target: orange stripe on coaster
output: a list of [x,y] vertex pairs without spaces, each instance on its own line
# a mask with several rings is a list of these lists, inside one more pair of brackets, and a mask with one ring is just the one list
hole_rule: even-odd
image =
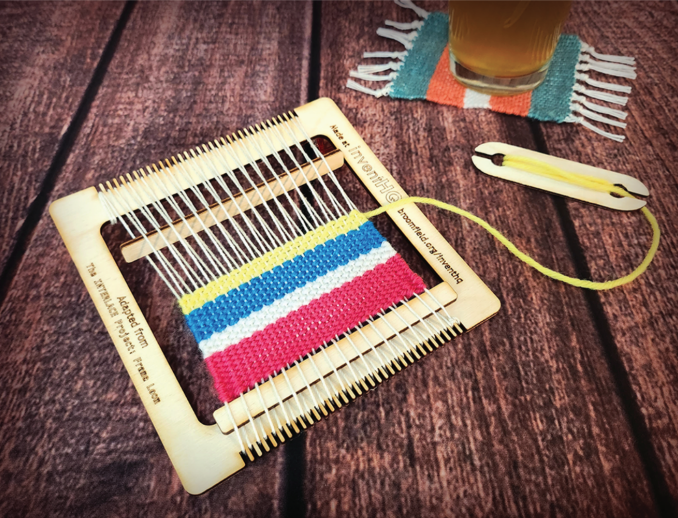
[[[441,104],[450,105],[463,108],[466,88],[456,81],[449,69],[449,56],[448,47],[446,46],[439,60],[434,73],[430,81],[426,96],[427,100]],[[522,116],[528,116],[531,102],[531,91],[520,95],[507,97],[492,96],[489,103],[490,109],[497,112]]]
[[532,92],[526,92],[526,93],[514,96],[491,96],[489,104],[491,110],[498,112],[522,116],[527,116],[529,112],[531,101],[531,96]]
[[429,84],[426,96],[427,100],[441,104],[454,106],[464,108],[464,100],[466,88],[457,82],[449,69],[449,58],[448,47],[446,46],[439,60],[434,73]]

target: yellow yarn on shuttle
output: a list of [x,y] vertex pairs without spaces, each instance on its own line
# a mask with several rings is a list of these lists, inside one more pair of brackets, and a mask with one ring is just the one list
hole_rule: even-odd
[[[534,259],[518,249],[512,242],[487,222],[468,212],[455,206],[434,199],[418,197],[408,197],[363,214],[368,219],[390,210],[396,209],[411,203],[416,203],[432,205],[467,218],[480,226],[493,236],[521,260],[548,277],[574,286],[594,290],[608,290],[631,282],[647,270],[654,257],[659,245],[660,237],[660,230],[656,219],[646,207],[642,207],[641,211],[649,222],[653,233],[651,244],[646,256],[637,268],[627,275],[614,280],[599,282],[570,277],[540,264]],[[586,175],[568,172],[535,159],[510,155],[506,155],[503,162],[503,166],[512,167],[596,191],[613,193],[620,196],[633,197],[630,193],[606,180]]]

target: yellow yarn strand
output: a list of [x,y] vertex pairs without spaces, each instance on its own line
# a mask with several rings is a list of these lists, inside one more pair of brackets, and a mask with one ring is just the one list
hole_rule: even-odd
[[185,315],[233,289],[290,260],[304,253],[329,240],[356,229],[367,221],[359,211],[355,210],[338,219],[330,222],[288,242],[281,246],[224,275],[191,293],[179,298],[179,305]]
[[[548,277],[577,287],[595,290],[607,290],[630,283],[647,270],[654,257],[659,245],[660,237],[660,230],[656,219],[646,207],[642,207],[641,211],[649,222],[653,232],[651,245],[645,257],[638,267],[627,275],[614,280],[599,282],[570,277],[542,265],[519,249],[499,231],[480,218],[460,208],[434,199],[418,197],[409,197],[381,207],[372,211],[364,213],[365,217],[369,219],[390,210],[394,210],[411,203],[417,203],[431,205],[467,218],[480,226],[493,236],[518,258],[530,266]],[[503,162],[504,166],[513,167],[526,171],[573,184],[597,191],[614,193],[621,196],[634,197],[627,191],[605,180],[591,176],[568,172],[537,160],[518,156],[506,155]]]

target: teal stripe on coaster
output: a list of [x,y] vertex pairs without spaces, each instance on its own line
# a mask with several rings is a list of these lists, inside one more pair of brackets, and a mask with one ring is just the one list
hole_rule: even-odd
[[564,122],[566,117],[570,114],[570,101],[575,83],[575,74],[581,48],[580,39],[575,35],[564,35],[560,37],[544,82],[532,93],[530,110],[528,117],[542,121],[554,121],[559,123]]
[[419,31],[418,35],[404,60],[404,63],[392,85],[390,97],[404,99],[425,99],[429,84],[448,39],[448,15],[440,12],[433,12],[428,15]]

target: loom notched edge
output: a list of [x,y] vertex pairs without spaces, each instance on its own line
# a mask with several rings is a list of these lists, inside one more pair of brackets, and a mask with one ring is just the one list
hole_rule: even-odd
[[[192,494],[201,493],[243,468],[247,461],[238,442],[239,434],[225,433],[223,419],[217,418],[220,410],[214,411],[217,424],[205,425],[199,421],[151,329],[101,234],[101,227],[111,220],[94,186],[51,203],[50,213],[82,279],[185,489]],[[499,310],[500,301],[447,242],[413,202],[388,213],[407,238],[440,276],[443,282],[430,291],[446,291],[446,301],[451,302],[459,296],[457,303],[452,307],[456,328],[448,328],[453,337],[471,329],[492,316]],[[343,151],[346,162],[381,205],[408,197],[332,101],[328,99],[320,99],[294,110],[302,125],[313,135],[326,135],[337,148]],[[135,330],[143,330],[145,340],[135,345],[124,339],[126,322],[120,299],[125,299],[125,311],[134,315]],[[269,402],[262,399],[263,410],[260,417],[254,416],[266,436],[275,437],[275,430],[268,430],[265,419]],[[429,244],[434,244],[438,252],[436,259],[430,254]],[[303,372],[308,358],[300,362],[298,378]],[[269,451],[268,443],[263,441],[261,448]],[[418,345],[422,357],[428,353]],[[421,355],[412,349],[412,353],[418,360]],[[431,339],[421,331],[424,342]],[[231,409],[232,403],[227,403],[222,409]],[[440,330],[429,327],[430,334]],[[420,315],[423,323],[428,315]],[[426,243],[420,238],[427,235]]]

